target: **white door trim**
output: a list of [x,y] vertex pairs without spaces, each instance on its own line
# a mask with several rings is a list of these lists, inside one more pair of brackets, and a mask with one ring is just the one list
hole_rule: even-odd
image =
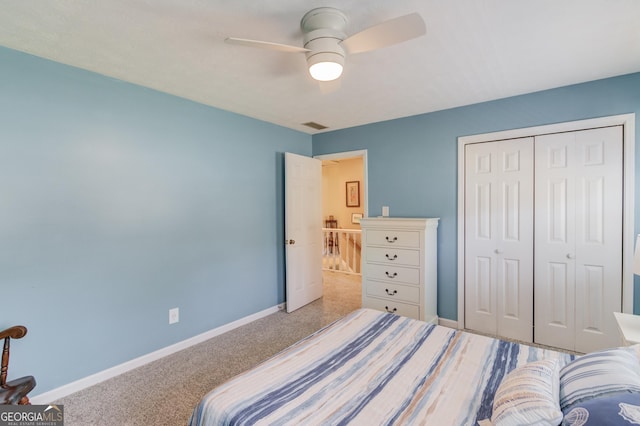
[[364,190],[363,192],[365,201],[363,211],[363,217],[368,217],[368,206],[369,202],[368,191],[369,186],[368,183],[368,169],[367,150],[366,149],[362,150],[359,150],[317,155],[312,157],[321,160],[338,160],[351,158],[358,157],[362,157],[363,165],[363,182]]
[[525,128],[459,137],[458,142],[458,214],[457,218],[458,228],[458,256],[457,260],[458,274],[458,295],[457,324],[459,329],[463,329],[465,324],[464,311],[464,255],[465,251],[464,240],[464,213],[465,151],[464,147],[468,144],[526,137],[552,133],[556,133],[619,125],[623,125],[623,153],[624,157],[623,194],[623,279],[622,300],[623,312],[633,313],[633,274],[632,269],[634,241],[635,239],[634,228],[635,146],[635,113],[625,114]]

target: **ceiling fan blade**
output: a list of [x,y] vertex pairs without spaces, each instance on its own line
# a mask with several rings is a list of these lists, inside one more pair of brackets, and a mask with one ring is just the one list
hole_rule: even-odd
[[365,52],[389,46],[422,36],[426,33],[426,26],[424,21],[418,13],[412,13],[407,15],[401,16],[381,23],[368,28],[347,38],[341,43],[347,52],[351,54]]
[[305,48],[300,47],[270,42],[255,40],[245,39],[239,38],[229,37],[225,39],[225,43],[240,45],[244,46],[261,48],[266,49],[279,51],[283,52],[298,53],[304,53],[310,50]]

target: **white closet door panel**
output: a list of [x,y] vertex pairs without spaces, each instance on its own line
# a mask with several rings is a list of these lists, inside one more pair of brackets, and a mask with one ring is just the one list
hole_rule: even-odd
[[547,211],[543,213],[548,216],[547,221],[548,225],[547,234],[547,240],[560,246],[572,244],[572,229],[570,229],[570,215],[569,211],[572,207],[568,198],[568,190],[571,185],[568,179],[560,177],[555,179],[549,178],[546,183],[547,196],[546,205]]
[[[583,318],[578,318],[577,322],[580,326],[582,332],[593,333],[602,333],[605,329],[604,318],[606,314],[601,302],[606,299],[606,284],[604,278],[604,268],[600,266],[590,265],[580,265],[577,275],[578,282],[582,284],[579,288],[578,297],[582,296],[582,300],[579,300],[579,305],[582,305],[582,310]],[[578,314],[582,311],[578,309]]]
[[531,303],[533,291],[533,261],[532,257],[533,227],[533,138],[526,138],[509,141],[492,142],[466,146],[465,232],[465,326],[470,329],[526,341],[532,341],[533,316]]
[[496,226],[496,220],[495,215],[497,204],[495,191],[497,166],[496,153],[497,143],[485,143],[466,146],[465,161],[466,188],[465,193],[465,325],[469,329],[491,334],[496,334],[496,276],[495,260],[496,238],[495,234]]
[[576,132],[576,270],[576,342],[575,351],[586,352],[613,346],[619,344],[618,333],[613,312],[620,312],[622,307],[622,205],[623,201],[622,188],[622,128],[620,126]]
[[573,313],[569,307],[569,303],[573,299],[575,274],[571,266],[568,262],[560,263],[549,262],[547,265],[547,275],[543,277],[548,282],[549,300],[549,325],[555,328],[560,328],[565,329],[573,326]]
[[[566,348],[573,345],[575,324],[574,311],[575,275],[573,265],[569,262],[555,262],[547,261],[544,269],[536,264],[535,311],[534,317],[535,325],[535,342],[555,347]],[[541,280],[545,284],[542,286],[538,285]]]
[[521,307],[519,303],[521,291],[520,290],[521,279],[520,268],[520,262],[516,259],[504,259],[501,263],[500,274],[500,278],[503,284],[502,288],[501,301],[502,314],[503,318],[517,319],[521,317]]
[[536,137],[536,162],[535,277],[535,342],[581,352],[586,352],[617,345],[618,337],[613,312],[621,310],[622,288],[622,127],[612,127]]
[[533,297],[533,155],[533,138],[527,138],[498,142],[498,156],[499,160],[498,177],[501,188],[497,202],[499,210],[497,216],[499,229],[497,230],[496,253],[499,266],[497,277],[497,328],[500,336],[531,342],[533,337],[533,307],[531,302]]
[[492,231],[493,227],[492,220],[492,201],[494,196],[493,191],[494,185],[490,182],[474,184],[475,192],[475,216],[476,220],[475,229],[475,236],[482,244],[492,240]]
[[522,201],[527,202],[527,200],[521,200],[521,181],[516,181],[514,182],[504,182],[502,186],[503,228],[502,233],[504,242],[514,242],[518,243],[521,242],[521,236],[520,217],[522,213]]
[[535,308],[534,319],[535,324],[534,335],[535,342],[547,345],[566,348],[574,346],[575,332],[575,226],[574,181],[575,165],[571,154],[574,150],[575,138],[574,133],[561,133],[536,137],[535,142],[535,265],[534,274],[536,278],[535,282],[534,299]]
[[591,244],[604,245],[604,231],[605,225],[604,221],[605,211],[605,203],[604,205],[605,196],[604,192],[605,180],[604,176],[597,176],[583,179],[581,191],[583,196],[583,210],[584,214],[581,232],[583,232],[585,243]]
[[494,263],[490,257],[476,256],[474,272],[475,278],[471,284],[472,290],[472,299],[471,301],[474,312],[479,315],[495,317],[494,308],[494,274],[492,264]]

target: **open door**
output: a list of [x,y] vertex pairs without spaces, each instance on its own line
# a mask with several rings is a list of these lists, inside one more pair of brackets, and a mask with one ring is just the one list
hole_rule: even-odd
[[286,300],[287,312],[291,312],[317,299],[322,296],[322,172],[320,160],[285,152],[285,210]]

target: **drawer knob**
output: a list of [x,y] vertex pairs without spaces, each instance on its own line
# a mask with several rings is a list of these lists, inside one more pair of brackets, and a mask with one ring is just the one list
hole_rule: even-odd
[[397,294],[397,290],[390,291],[389,289],[385,289],[385,292],[389,295],[393,296],[393,295]]
[[397,241],[397,237],[393,237],[391,238],[387,236],[385,238],[387,242],[392,243],[396,242]]
[[389,313],[395,313],[397,310],[397,308],[393,308],[391,311],[388,306],[385,306],[385,310]]
[[390,278],[394,278],[398,275],[397,272],[390,273],[387,271],[385,271],[385,274]]
[[395,254],[392,256],[388,255],[390,254],[385,254],[385,255],[387,259],[392,261],[397,259],[397,254]]

